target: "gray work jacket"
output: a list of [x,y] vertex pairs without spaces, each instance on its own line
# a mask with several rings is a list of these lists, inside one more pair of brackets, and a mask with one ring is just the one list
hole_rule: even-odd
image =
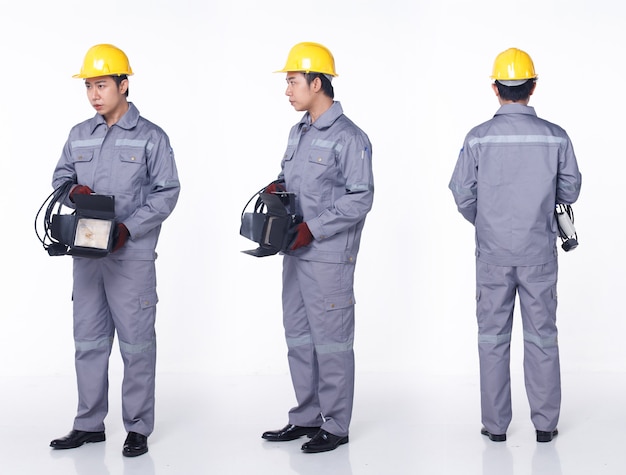
[[[123,247],[111,255],[118,259],[152,260],[156,258],[155,251],[162,222],[169,216],[177,203],[180,187],[174,156],[168,137],[162,129],[140,116],[139,110],[130,102],[129,109],[119,121],[109,128],[102,116],[98,114],[72,128],[53,175],[52,184],[55,188],[69,178],[77,184],[89,186],[95,193],[115,196],[116,221],[125,223],[131,237]],[[65,204],[73,206],[69,199]]]
[[308,112],[290,131],[287,148],[281,163],[282,170],[278,180],[284,180],[287,191],[296,193],[296,212],[302,215],[315,240],[308,246],[286,253],[307,260],[334,263],[355,263],[366,216],[373,204],[374,187],[372,169],[372,147],[367,135],[345,116],[339,101],[335,103],[312,124]]
[[492,119],[474,128],[467,134],[449,185],[460,213],[475,226],[476,254],[478,259],[493,265],[516,266],[540,265],[556,258],[557,225],[554,213],[556,203],[571,204],[577,200],[581,186],[581,176],[570,139],[561,127],[539,118],[532,107],[519,104],[504,104]]

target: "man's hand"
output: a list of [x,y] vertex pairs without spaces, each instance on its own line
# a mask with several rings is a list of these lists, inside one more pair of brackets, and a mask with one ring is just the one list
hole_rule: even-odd
[[126,226],[122,223],[118,223],[116,233],[114,237],[112,253],[115,252],[124,246],[130,235],[128,230]]
[[78,194],[86,194],[86,195],[94,193],[88,186],[82,185],[75,185],[71,190],[69,196],[70,201],[74,202],[74,196]]
[[266,187],[265,188],[263,192],[266,193],[271,193],[282,192],[286,191],[284,184],[277,181],[275,181],[271,183]]
[[314,239],[306,222],[298,224],[296,228],[296,237],[293,244],[289,250],[295,250],[302,247],[309,245]]

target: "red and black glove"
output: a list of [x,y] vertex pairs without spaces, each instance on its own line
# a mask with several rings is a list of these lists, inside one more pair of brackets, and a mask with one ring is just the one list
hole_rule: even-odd
[[118,223],[116,232],[114,237],[113,244],[112,253],[115,252],[124,246],[130,235],[128,230],[126,226],[122,223]]
[[271,183],[266,187],[265,188],[263,192],[268,193],[285,192],[286,190],[284,183],[276,181],[275,181]]
[[297,225],[296,230],[296,236],[290,250],[295,250],[302,247],[309,245],[314,239],[312,234],[306,222],[304,222]]
[[90,194],[95,193],[88,186],[84,185],[75,185],[71,190],[69,195],[69,199],[73,202],[74,202],[74,196],[78,194]]

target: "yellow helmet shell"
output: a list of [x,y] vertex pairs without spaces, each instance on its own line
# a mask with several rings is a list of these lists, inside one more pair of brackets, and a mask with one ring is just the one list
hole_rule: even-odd
[[132,75],[133,73],[126,55],[122,50],[110,44],[99,44],[90,48],[86,54],[81,68],[80,73],[73,75],[74,78],[90,78],[102,76],[128,75]]
[[522,83],[529,79],[537,78],[533,62],[529,55],[525,52],[516,48],[510,48],[496,56],[494,63],[491,79],[501,82],[507,81],[520,82]]
[[303,72],[307,73],[312,72],[326,74],[334,77],[338,76],[335,70],[335,65],[334,58],[329,49],[319,43],[309,42],[303,42],[297,44],[291,48],[285,65],[282,69],[274,72]]

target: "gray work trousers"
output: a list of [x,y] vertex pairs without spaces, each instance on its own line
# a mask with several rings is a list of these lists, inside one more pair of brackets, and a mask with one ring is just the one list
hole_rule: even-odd
[[525,386],[530,408],[532,422],[537,430],[551,431],[556,428],[560,414],[561,394],[560,369],[556,321],[557,295],[556,291],[558,266],[556,259],[543,265],[511,267],[490,265],[477,260],[476,266],[478,338],[480,369],[482,424],[489,432],[495,434],[505,434],[512,419],[510,375],[510,347],[515,297],[518,293],[524,338],[524,372]]
[[283,267],[283,320],[288,350],[288,359],[297,405],[289,411],[289,423],[300,426],[319,426],[338,437],[348,435],[353,406],[355,368],[353,347],[354,331],[354,296],[353,291],[354,265],[306,261],[292,256],[284,256]]
[[74,258],[73,267],[74,280],[73,293],[75,363],[78,391],[78,407],[73,429],[87,431],[103,431],[105,418],[108,412],[108,376],[109,358],[115,333],[117,333],[124,369],[122,388],[122,413],[125,429],[149,436],[154,429],[154,412],[156,345],[155,322],[157,300],[155,266],[154,261],[115,260],[109,256],[101,259]]

